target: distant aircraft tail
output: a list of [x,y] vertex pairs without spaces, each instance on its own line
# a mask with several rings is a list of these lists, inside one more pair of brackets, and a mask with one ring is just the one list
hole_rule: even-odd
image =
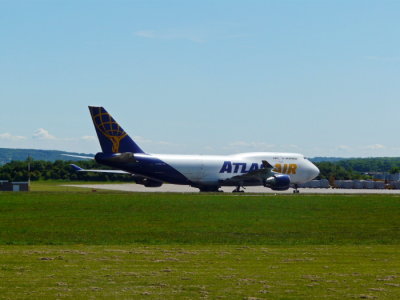
[[89,108],[92,118],[97,134],[103,153],[121,153],[125,152],[140,153],[145,153],[129,136],[103,107],[97,107],[89,106]]

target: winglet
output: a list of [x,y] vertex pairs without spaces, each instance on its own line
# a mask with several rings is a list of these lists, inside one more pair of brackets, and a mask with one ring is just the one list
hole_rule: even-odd
[[265,160],[262,160],[262,164],[265,169],[273,169],[274,168],[270,163]]
[[76,171],[83,171],[85,170],[80,167],[74,164],[70,164],[71,167]]

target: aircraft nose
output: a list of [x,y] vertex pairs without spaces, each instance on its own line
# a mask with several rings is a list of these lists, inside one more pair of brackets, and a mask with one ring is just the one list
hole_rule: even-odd
[[317,177],[320,173],[319,169],[312,163],[310,161],[310,170],[309,168],[310,180],[311,180]]

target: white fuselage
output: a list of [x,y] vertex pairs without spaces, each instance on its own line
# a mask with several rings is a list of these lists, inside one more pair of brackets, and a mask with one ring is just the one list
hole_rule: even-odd
[[[260,168],[263,160],[267,161],[274,167],[273,171],[280,174],[289,175],[291,183],[296,184],[304,183],[313,179],[319,174],[318,168],[301,154],[288,153],[256,152],[254,153],[246,153],[231,155],[180,155],[158,154],[151,154],[151,156],[166,163],[182,174],[192,182],[205,185],[213,185],[238,175],[242,175]],[[135,157],[140,158],[149,154],[135,154]]]

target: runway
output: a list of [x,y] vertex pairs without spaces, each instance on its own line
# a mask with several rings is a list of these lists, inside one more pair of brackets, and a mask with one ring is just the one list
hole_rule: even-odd
[[[96,184],[64,185],[66,186],[88,188],[95,190],[101,189],[130,192],[163,193],[199,193],[199,189],[188,186],[180,185],[165,184],[158,188],[144,187],[143,185],[127,183],[128,184]],[[322,189],[302,188],[298,190],[303,194],[400,194],[400,190],[372,189]],[[258,186],[260,187],[248,187],[245,189],[245,193],[267,194],[293,194],[293,188],[286,191],[274,191],[268,188]],[[231,193],[234,187],[222,187],[221,190],[227,193]]]

